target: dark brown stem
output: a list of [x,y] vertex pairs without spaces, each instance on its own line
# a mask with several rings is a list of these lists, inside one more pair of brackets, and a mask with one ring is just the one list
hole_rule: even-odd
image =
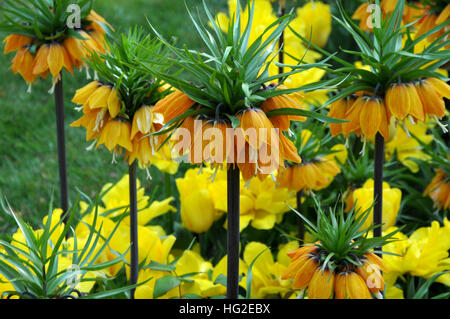
[[[64,107],[63,84],[62,73],[60,73],[61,79],[56,83],[55,88],[54,94],[55,100],[55,110],[56,118],[57,136],[58,158],[59,173],[60,195],[61,208],[65,214],[68,210],[68,184],[67,173],[66,156],[65,133],[64,111]],[[67,221],[69,217],[67,213],[64,218],[64,222],[68,222]]]
[[[384,153],[384,140],[383,136],[379,133],[377,133],[375,139],[375,151],[374,184],[374,198],[375,202],[373,212],[373,224],[378,226],[373,231],[375,237],[382,237],[382,215],[383,195],[382,191],[383,177]],[[377,250],[381,251],[382,247],[377,248]],[[378,255],[381,257],[381,254]]]
[[240,232],[239,221],[240,223],[240,171],[237,165],[230,165],[227,174],[227,203],[228,207],[227,222],[227,299],[238,299],[239,291],[239,254]]
[[[130,273],[130,284],[135,285],[138,280],[139,265],[138,246],[138,227],[137,204],[137,196],[136,173],[136,161],[129,166],[129,180],[130,214],[130,238],[131,250]],[[131,299],[134,299],[135,289],[134,287],[130,292],[131,296]]]

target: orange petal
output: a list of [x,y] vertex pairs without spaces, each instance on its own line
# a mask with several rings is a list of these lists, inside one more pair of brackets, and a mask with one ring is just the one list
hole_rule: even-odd
[[27,51],[23,49],[18,51],[12,61],[11,69],[13,70],[14,74],[17,74],[19,71],[21,67],[23,60],[25,56],[25,51]]
[[33,69],[33,74],[41,74],[46,72],[49,68],[48,63],[48,59],[50,50],[50,46],[46,44],[43,44],[38,50],[35,59]]
[[120,113],[122,104],[121,105],[121,101],[118,95],[118,91],[116,89],[112,89],[107,101],[109,114],[110,114],[111,118],[114,118]]
[[360,125],[362,132],[366,137],[370,138],[374,137],[380,127],[381,117],[380,101],[376,99],[371,98],[368,102],[362,109],[360,115]]
[[397,119],[401,120],[405,118],[409,114],[411,102],[408,93],[407,95],[407,90],[406,85],[402,84],[394,84],[387,90],[385,100],[386,98],[386,104],[391,114],[395,116]]
[[434,89],[430,84],[425,81],[423,81],[416,86],[416,87],[423,105],[424,107],[424,113],[427,114],[435,115],[442,118],[445,114],[445,105],[443,100]]
[[108,106],[108,99],[110,95],[111,91],[111,87],[104,85],[102,85],[94,91],[89,98],[86,104],[88,107],[92,109],[97,108],[107,108]]
[[67,50],[64,46],[61,46],[62,52],[63,52],[64,62],[64,66],[73,76],[73,64],[70,55]]
[[410,104],[410,114],[415,118],[423,122],[425,118],[424,109],[422,102],[418,93],[415,85],[411,83],[410,83],[408,84],[407,85],[407,93],[409,97],[408,97]]
[[62,49],[62,47],[58,44],[51,44],[47,60],[50,71],[50,72],[54,78],[55,77],[60,74],[62,68],[64,64],[64,55]]
[[445,82],[439,79],[435,78],[427,78],[426,81],[442,96],[448,99],[450,99],[450,85],[449,85]]
[[349,121],[349,122],[343,124],[343,132],[346,134],[356,131],[361,128],[360,127],[360,114],[364,106],[367,104],[368,100],[366,97],[362,96],[363,97],[359,97],[347,111],[345,117],[345,119]]
[[280,153],[283,157],[283,159],[294,162],[299,163],[301,163],[301,159],[299,155],[298,156],[298,151],[293,142],[284,136],[283,133],[280,133]]
[[21,66],[20,73],[27,83],[31,83],[35,80],[37,76],[33,74],[33,68],[34,58],[32,54],[27,50],[25,50],[24,55]]
[[[330,110],[328,114],[328,116],[333,117],[339,119],[345,119],[345,114],[347,110],[347,102],[345,99],[341,99],[337,101],[336,101],[330,106]],[[335,136],[341,133],[342,133],[342,124],[330,124],[330,129],[333,136]]]
[[82,88],[77,90],[73,99],[72,100],[73,103],[81,105],[85,105],[87,102],[89,98],[101,85],[98,81],[93,81],[87,85]]

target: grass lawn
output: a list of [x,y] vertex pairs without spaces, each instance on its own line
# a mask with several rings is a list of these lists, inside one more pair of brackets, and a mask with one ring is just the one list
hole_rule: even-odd
[[[16,212],[32,223],[39,223],[40,219],[48,210],[52,190],[55,190],[55,205],[59,204],[58,168],[55,118],[53,97],[47,93],[51,85],[51,79],[38,81],[33,87],[32,94],[26,94],[27,86],[21,76],[15,76],[10,69],[10,62],[14,55],[0,55],[0,137],[0,192],[9,202]],[[74,110],[75,105],[70,102],[76,90],[88,83],[85,73],[76,71],[75,78],[66,73],[64,77],[67,159],[70,196],[71,204],[76,200],[78,189],[93,198],[105,183],[117,180],[127,171],[126,163],[111,164],[112,156],[105,148],[88,152],[85,148],[90,144],[85,141],[85,130],[81,128],[70,128],[69,124],[81,115]],[[95,10],[104,17],[121,33],[134,25],[148,27],[146,15],[164,36],[178,38],[178,44],[186,43],[193,48],[201,48],[201,42],[191,24],[183,0],[96,0]],[[153,181],[145,181],[145,172],[139,172],[140,179],[147,188],[152,188],[151,184],[160,182],[163,175],[152,170],[154,177]],[[210,1],[211,10],[226,9],[226,0]],[[9,230],[10,225],[1,211],[0,216],[0,233]],[[201,1],[189,1],[199,5]],[[1,40],[5,37],[2,33]]]

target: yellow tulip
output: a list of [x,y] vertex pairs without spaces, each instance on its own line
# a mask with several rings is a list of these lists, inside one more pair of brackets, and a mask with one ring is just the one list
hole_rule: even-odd
[[[450,260],[448,251],[450,248],[450,221],[446,218],[442,227],[437,221],[433,221],[429,227],[423,227],[416,230],[408,237],[401,233],[398,233],[394,236],[399,239],[384,246],[384,250],[401,256],[385,255],[383,258],[386,264],[387,270],[385,274],[386,281],[395,282],[398,276],[408,273],[413,276],[418,276],[428,279],[437,273],[450,270]],[[450,287],[450,274],[445,274],[438,277],[436,281],[444,284]],[[394,230],[390,229],[387,232]]]
[[[391,188],[387,182],[383,182],[383,224],[382,229],[385,230],[394,225],[400,208],[401,198],[402,194],[400,189],[396,188]],[[357,211],[357,216],[361,215],[364,212],[371,207],[373,203],[374,187],[373,179],[369,179],[363,186],[362,188],[356,189],[353,193],[353,200],[355,204],[355,211]],[[363,228],[367,228],[371,226],[373,221],[373,208],[372,208],[362,227]]]
[[[129,210],[130,201],[129,200],[129,175],[125,175],[114,185],[110,183],[105,185],[102,190],[103,195],[101,199],[105,207],[99,207],[99,211],[104,212],[113,210],[113,212],[107,216],[114,217],[118,216]],[[158,201],[153,201],[149,207],[149,197],[145,195],[145,191],[138,178],[137,182],[137,197],[138,219],[138,223],[143,226],[150,222],[152,219],[169,212],[176,212],[176,208],[169,204],[175,199],[172,197],[168,198],[160,202]],[[125,218],[124,223],[129,225],[129,218]]]
[[[215,172],[208,168],[203,168],[203,173],[199,175],[197,170],[191,169],[186,172],[185,177],[176,180],[181,202],[181,215],[183,223],[190,231],[199,232],[207,231],[215,220],[223,214],[227,212],[227,185],[226,170],[218,170],[215,174],[214,183],[211,177]],[[263,179],[262,181],[258,178],[253,178],[246,184],[241,175],[240,206],[240,231],[250,225],[257,229],[272,229],[276,223],[281,222],[284,214],[290,210],[286,203],[295,208],[296,204],[295,192],[290,191],[286,188],[281,188],[277,187],[276,182],[269,176]],[[224,226],[226,229],[226,221]]]
[[208,230],[212,225],[214,221],[215,212],[213,203],[207,190],[203,189],[194,192],[182,198],[181,207],[181,217],[183,225],[184,226],[191,231],[197,233],[202,233]]
[[[212,281],[215,282],[218,278],[221,275],[226,276],[227,274],[227,255],[225,255],[214,267],[212,273]],[[248,267],[246,263],[241,259],[239,259],[239,271],[240,275],[242,275],[241,279],[239,282],[239,286],[244,287],[242,288],[246,289],[246,282],[244,279],[245,274],[248,272]]]
[[205,298],[220,295],[226,294],[226,288],[220,284],[216,284],[211,280],[209,279],[208,272],[212,271],[213,267],[211,263],[204,260],[200,254],[193,251],[185,251],[176,264],[176,274],[180,276],[191,273],[196,273],[194,276],[189,278],[195,280],[191,283],[182,283],[181,288],[182,294],[195,294]]
[[289,280],[283,280],[282,276],[288,267],[278,262],[275,262],[271,252],[265,244],[258,242],[249,242],[245,248],[243,256],[245,263],[249,266],[256,259],[252,268],[252,273],[251,298],[263,298],[269,295],[285,295],[291,288],[291,284]]
[[305,25],[305,32],[306,30],[305,38],[309,40],[313,43],[320,47],[324,47],[328,40],[328,38],[331,32],[331,25],[332,19],[331,15],[330,6],[321,2],[317,1],[309,1],[301,8],[297,9],[297,19],[304,21]]

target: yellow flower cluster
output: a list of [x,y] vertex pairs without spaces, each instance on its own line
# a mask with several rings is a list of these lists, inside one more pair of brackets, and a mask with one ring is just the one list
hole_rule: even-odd
[[[150,269],[142,270],[139,274],[139,283],[149,279],[148,282],[138,287],[135,295],[137,299],[154,299],[154,289],[156,280],[168,275],[181,276],[188,274],[194,274],[187,280],[158,298],[164,299],[171,298],[176,298],[181,296],[193,294],[205,298],[224,295],[226,294],[226,288],[220,280],[219,276],[226,276],[227,272],[227,256],[224,256],[214,267],[211,262],[205,260],[198,252],[198,245],[195,245],[193,250],[186,250],[180,255],[173,271],[158,271]],[[247,273],[252,262],[256,259],[253,265],[252,270],[251,298],[263,298],[269,296],[278,295],[285,296],[288,292],[292,291],[292,286],[289,280],[285,280],[281,278],[283,273],[287,268],[289,261],[287,252],[297,247],[298,243],[294,241],[280,246],[276,262],[274,259],[269,247],[262,243],[258,242],[251,242],[246,245],[243,255],[243,260],[239,260],[239,270],[242,277],[239,284],[242,288],[246,289]],[[168,255],[171,262],[175,259],[175,255]]]
[[[144,194],[144,190],[140,185],[139,179],[137,181],[138,230],[138,239],[139,263],[143,262],[148,263],[153,260],[162,263],[167,262],[168,252],[175,241],[175,236],[166,236],[166,234],[161,226],[146,226],[151,220],[166,213],[172,213],[177,210],[169,203],[173,201],[173,197],[161,201],[153,201],[149,206],[149,197]],[[99,230],[101,225],[101,234],[107,239],[118,224],[112,219],[119,216],[129,210],[129,178],[126,174],[116,185],[109,184],[105,185],[102,191],[104,194],[101,199],[103,206],[99,205],[97,208],[99,216],[97,218],[96,229]],[[109,245],[100,258],[107,260],[111,260],[116,258],[118,254],[123,254],[129,249],[130,243],[129,217],[126,217],[118,227],[110,241]],[[89,234],[89,225],[93,224],[94,216],[93,212],[84,216],[76,228],[77,237],[83,238]],[[123,266],[123,262],[110,267],[106,272],[107,276],[115,276]],[[88,203],[80,202],[82,212],[86,210]],[[131,260],[129,251],[125,257],[128,262]]]
[[[276,260],[274,258],[268,246],[259,242],[251,242],[246,245],[243,255],[245,264],[249,265],[256,259],[253,265],[252,270],[251,298],[263,298],[271,296],[281,295],[283,297],[292,290],[292,284],[290,280],[284,279],[282,277],[288,266],[289,262],[288,252],[298,247],[298,241],[291,241],[284,245],[280,245]],[[246,276],[242,282],[246,282],[247,277]]]
[[[393,253],[400,256],[388,255],[384,255],[383,258],[387,268],[384,274],[386,281],[391,288],[387,290],[386,297],[403,297],[400,289],[396,287],[392,287],[395,282],[405,274],[421,277],[428,279],[437,273],[450,270],[450,260],[449,256],[450,242],[450,221],[446,218],[442,226],[437,221],[433,221],[429,227],[423,227],[416,230],[408,237],[402,233],[398,233],[394,236],[398,240],[384,246],[383,250],[390,253]],[[440,276],[435,280],[450,287],[450,274],[447,273]],[[396,229],[392,228],[385,231],[388,233]]]
[[[202,168],[202,175],[193,169],[188,170],[183,178],[178,178],[176,181],[177,187],[180,194],[181,208],[181,218],[184,226],[193,232],[200,233],[207,231],[212,225],[214,221],[227,212],[227,179],[225,170],[218,170],[214,171],[209,168]],[[286,203],[293,207],[296,205],[295,192],[290,191],[286,188],[279,188],[270,175],[262,180],[258,178],[253,178],[245,185],[241,176],[240,205],[240,229],[242,230],[249,225],[258,229],[271,229],[282,220],[283,216],[289,209]]]
[[[182,276],[188,274],[195,274],[190,276],[188,281],[183,282],[178,286],[170,290],[162,296],[158,296],[157,298],[165,299],[177,297],[181,297],[188,294],[193,294],[205,298],[226,294],[226,288],[221,284],[215,282],[221,274],[226,276],[226,256],[214,267],[197,252],[193,250],[185,250],[176,263],[175,270],[171,272],[149,269],[141,270],[139,274],[139,283],[149,279],[151,280],[137,288],[135,297],[138,299],[153,299],[156,280],[169,275],[173,275]],[[244,265],[240,265],[241,272],[246,271]],[[175,257],[171,254],[168,261],[173,261]]]
[[[315,44],[322,47],[325,45],[331,32],[331,17],[330,6],[319,1],[308,2],[296,11],[297,17],[290,23],[290,27],[303,36]],[[284,44],[284,63],[290,65],[297,65],[299,60],[304,56],[304,62],[309,63],[317,61],[322,55],[306,47],[288,27],[285,31]],[[269,25],[276,21],[277,17],[269,0],[255,0],[255,11],[249,43],[253,43]],[[288,88],[296,88],[320,80],[326,72],[317,68],[313,68],[297,74],[291,75],[284,83]],[[230,17],[234,15],[237,4],[236,0],[228,0],[229,16],[224,13],[219,13],[216,17],[222,29],[226,31]],[[326,92],[322,91],[305,94],[306,102],[319,104],[326,102],[327,98]],[[273,62],[269,68],[270,75],[274,75],[278,73],[278,68]],[[246,9],[241,12],[244,21],[248,18],[249,11]],[[246,26],[242,24],[241,31],[242,33]],[[277,47],[273,52],[277,52]]]

